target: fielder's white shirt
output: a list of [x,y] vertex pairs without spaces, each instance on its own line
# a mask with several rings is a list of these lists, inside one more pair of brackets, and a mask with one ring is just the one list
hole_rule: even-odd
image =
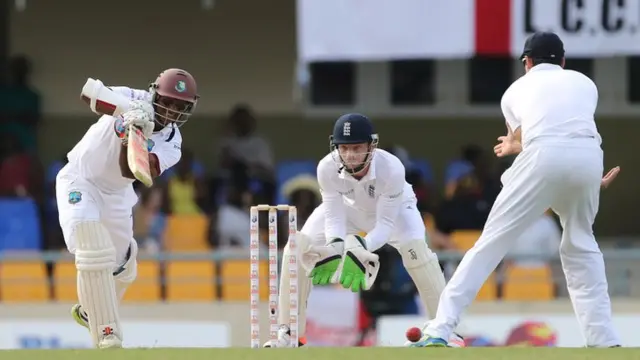
[[547,64],[541,64],[534,67],[510,86],[503,95],[501,103],[502,111],[508,124],[513,131],[521,127],[523,149],[533,140],[537,138],[548,137],[572,138],[579,137],[594,137],[601,144],[601,139],[595,123],[594,116],[598,100],[598,89],[592,80],[581,73],[571,70],[566,70],[557,65]]
[[323,158],[319,163],[317,170],[318,181],[322,196],[322,201],[325,206],[325,233],[327,241],[337,238],[343,238],[347,235],[347,209],[350,208],[376,219],[376,226],[364,237],[368,244],[375,244],[386,243],[390,238],[393,232],[395,223],[403,203],[408,200],[415,201],[415,195],[411,185],[405,181],[405,168],[398,158],[386,151],[379,149],[375,149],[368,173],[361,180],[357,180],[341,169],[342,165],[335,161],[338,157],[336,150]]
[[[138,200],[132,186],[134,180],[126,178],[121,175],[119,164],[119,157],[121,146],[121,139],[117,137],[116,130],[122,130],[122,118],[104,115],[90,127],[83,137],[67,155],[69,162],[66,171],[89,181],[102,191],[109,193],[123,192],[123,196],[133,205]],[[158,157],[161,173],[177,163],[181,156],[181,145],[182,139],[178,128],[167,127],[151,135],[148,142],[149,151]],[[134,100],[146,100],[151,102],[151,94],[144,90],[138,90],[125,87],[109,87],[114,91]]]

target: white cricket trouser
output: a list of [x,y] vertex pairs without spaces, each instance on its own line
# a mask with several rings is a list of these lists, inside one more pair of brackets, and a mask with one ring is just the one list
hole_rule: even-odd
[[[398,249],[403,243],[419,239],[425,239],[426,235],[425,225],[420,213],[417,208],[415,200],[408,200],[403,204],[395,224],[395,229],[388,243]],[[325,222],[325,205],[321,204],[312,213],[303,226],[300,232],[311,238],[313,245],[326,245]],[[375,214],[369,214],[347,206],[346,216],[347,228],[347,234],[357,234],[361,232],[368,233],[376,226],[376,219]],[[373,244],[369,251],[374,251],[386,244]]]
[[432,336],[447,339],[460,320],[460,315],[473,301],[482,285],[523,231],[542,215],[544,211],[550,208],[559,215],[563,229],[560,254],[570,297],[587,346],[606,347],[621,344],[612,324],[611,307],[603,257],[591,229],[598,210],[601,179],[603,172],[603,153],[597,141],[591,138],[548,138],[533,140],[502,176],[503,188],[493,206],[481,236],[473,247],[466,254],[441,295],[437,315],[425,332]]
[[123,263],[133,237],[133,227],[132,210],[125,200],[125,193],[106,193],[99,190],[94,185],[71,172],[66,166],[59,173],[56,180],[56,195],[60,224],[66,245],[70,253],[75,254],[76,247],[75,240],[71,233],[77,223],[89,221],[99,221],[107,230],[116,250],[116,261],[118,265]]

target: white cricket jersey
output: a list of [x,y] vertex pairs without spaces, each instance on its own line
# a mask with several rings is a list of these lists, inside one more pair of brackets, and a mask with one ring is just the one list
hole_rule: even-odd
[[325,234],[328,241],[337,238],[345,238],[347,229],[347,208],[351,208],[376,219],[376,223],[373,229],[369,231],[365,238],[368,244],[378,244],[387,242],[393,233],[395,221],[404,202],[417,201],[412,186],[405,181],[405,168],[397,157],[384,150],[375,149],[368,173],[361,180],[357,180],[341,169],[342,165],[333,158],[338,159],[337,150],[324,157],[319,163],[317,170],[318,181],[321,189],[323,203],[325,207]]
[[[64,171],[76,175],[93,183],[99,190],[110,193],[124,192],[127,198],[136,199],[132,184],[134,180],[123,177],[120,172],[119,159],[122,143],[116,131],[124,131],[122,118],[104,115],[90,127],[83,137],[67,155],[69,162]],[[148,142],[149,151],[158,157],[161,173],[178,162],[181,156],[181,145],[182,139],[178,128],[168,127],[151,135]],[[151,101],[151,96],[148,91],[132,89],[125,87],[109,87],[114,91],[126,96],[133,100],[146,100]]]
[[530,69],[527,73],[517,80],[507,89],[502,98],[501,104],[502,110],[508,124],[513,131],[521,127],[523,149],[536,138],[578,138],[593,137],[601,144],[601,139],[595,123],[594,116],[598,100],[598,91],[596,86],[590,78],[578,72],[571,70],[566,70],[557,65],[549,64],[540,64]]

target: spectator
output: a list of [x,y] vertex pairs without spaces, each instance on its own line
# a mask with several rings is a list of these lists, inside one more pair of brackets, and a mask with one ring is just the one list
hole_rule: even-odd
[[225,204],[220,205],[214,215],[218,218],[213,222],[217,227],[217,237],[212,245],[219,248],[228,248],[239,247],[248,248],[250,241],[250,221],[249,208],[252,203],[252,195],[248,190],[238,186],[233,186],[229,188],[227,200]]
[[[257,121],[249,107],[245,105],[238,105],[232,110],[228,123],[230,135],[221,140],[220,151],[220,167],[229,183],[246,187],[253,186],[256,190],[257,202],[266,203],[274,203],[276,189],[274,171],[274,161],[270,144],[262,137],[256,134]],[[253,181],[257,184],[249,185]]]
[[[455,247],[450,237],[451,233],[457,230],[482,230],[491,208],[491,204],[483,198],[481,190],[475,174],[469,173],[461,178],[458,182],[453,197],[444,201],[434,215],[435,227],[431,235],[431,243],[434,250],[454,250]],[[441,262],[441,267],[445,270],[445,274],[449,277],[453,264]]]
[[43,206],[43,196],[44,184],[42,170],[40,164],[37,159],[26,152],[20,143],[19,140],[10,134],[3,134],[2,146],[0,151],[1,155],[0,170],[0,195],[8,197],[30,197],[38,202],[39,205]]
[[9,63],[9,76],[7,84],[3,90],[0,105],[3,126],[2,131],[19,139],[19,145],[27,152],[32,153],[36,150],[37,125],[40,121],[41,113],[41,103],[40,96],[36,90],[31,86],[30,81],[31,72],[32,68],[30,60],[24,56],[14,56]]
[[417,206],[421,213],[426,213],[431,212],[432,204],[433,200],[432,196],[432,187],[428,184],[421,171],[417,168],[414,165],[410,158],[410,154],[404,147],[398,146],[394,146],[385,150],[396,156],[401,161],[405,168],[405,180],[410,184],[411,184],[416,195],[417,201]]
[[181,160],[176,164],[175,173],[169,176],[165,185],[165,213],[179,215],[191,215],[203,213],[208,207],[207,194],[203,177],[194,173],[194,155],[190,150],[183,148]]
[[288,181],[283,185],[282,191],[284,195],[288,200],[288,204],[296,206],[297,212],[298,228],[302,227],[315,208],[320,205],[321,193],[320,195],[319,185],[315,176],[306,174],[302,175],[299,175]]
[[435,215],[435,221],[436,229],[440,232],[447,235],[457,230],[481,230],[488,216],[491,206],[482,196],[481,189],[477,179],[474,174],[470,173],[461,178],[457,184],[456,190],[452,198],[443,202]]
[[469,144],[462,148],[462,155],[461,159],[451,164],[447,170],[445,193],[445,198],[451,198],[457,186],[457,182],[470,172],[473,172],[483,198],[492,205],[500,190],[500,184],[497,177],[493,172],[490,165],[489,159],[485,151],[479,145]]
[[507,255],[531,255],[535,257],[530,259],[522,258],[517,258],[506,261],[506,265],[516,265],[522,267],[539,267],[547,265],[551,258],[558,255],[562,235],[560,228],[553,217],[553,213],[549,210],[520,235],[515,245]]

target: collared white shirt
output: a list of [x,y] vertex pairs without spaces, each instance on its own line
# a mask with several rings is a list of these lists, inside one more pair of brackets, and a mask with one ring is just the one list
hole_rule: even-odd
[[367,216],[375,217],[376,221],[375,227],[367,233],[365,240],[369,243],[384,243],[389,240],[393,232],[395,222],[403,202],[410,200],[415,201],[415,194],[410,184],[405,181],[405,169],[400,160],[389,152],[379,149],[375,149],[368,173],[358,181],[342,169],[342,165],[337,162],[337,150],[324,157],[319,163],[317,170],[318,181],[321,191],[323,204],[325,205],[325,232],[327,241],[337,238],[343,238],[347,235],[347,207],[357,210]]
[[571,70],[566,70],[557,65],[547,64],[540,64],[530,69],[530,71],[517,80],[507,89],[502,98],[501,105],[503,113],[507,123],[513,131],[521,127],[523,149],[533,140],[542,137],[558,137],[562,138],[593,137],[601,144],[601,139],[596,126],[594,116],[598,100],[598,89],[592,80],[581,73]]

